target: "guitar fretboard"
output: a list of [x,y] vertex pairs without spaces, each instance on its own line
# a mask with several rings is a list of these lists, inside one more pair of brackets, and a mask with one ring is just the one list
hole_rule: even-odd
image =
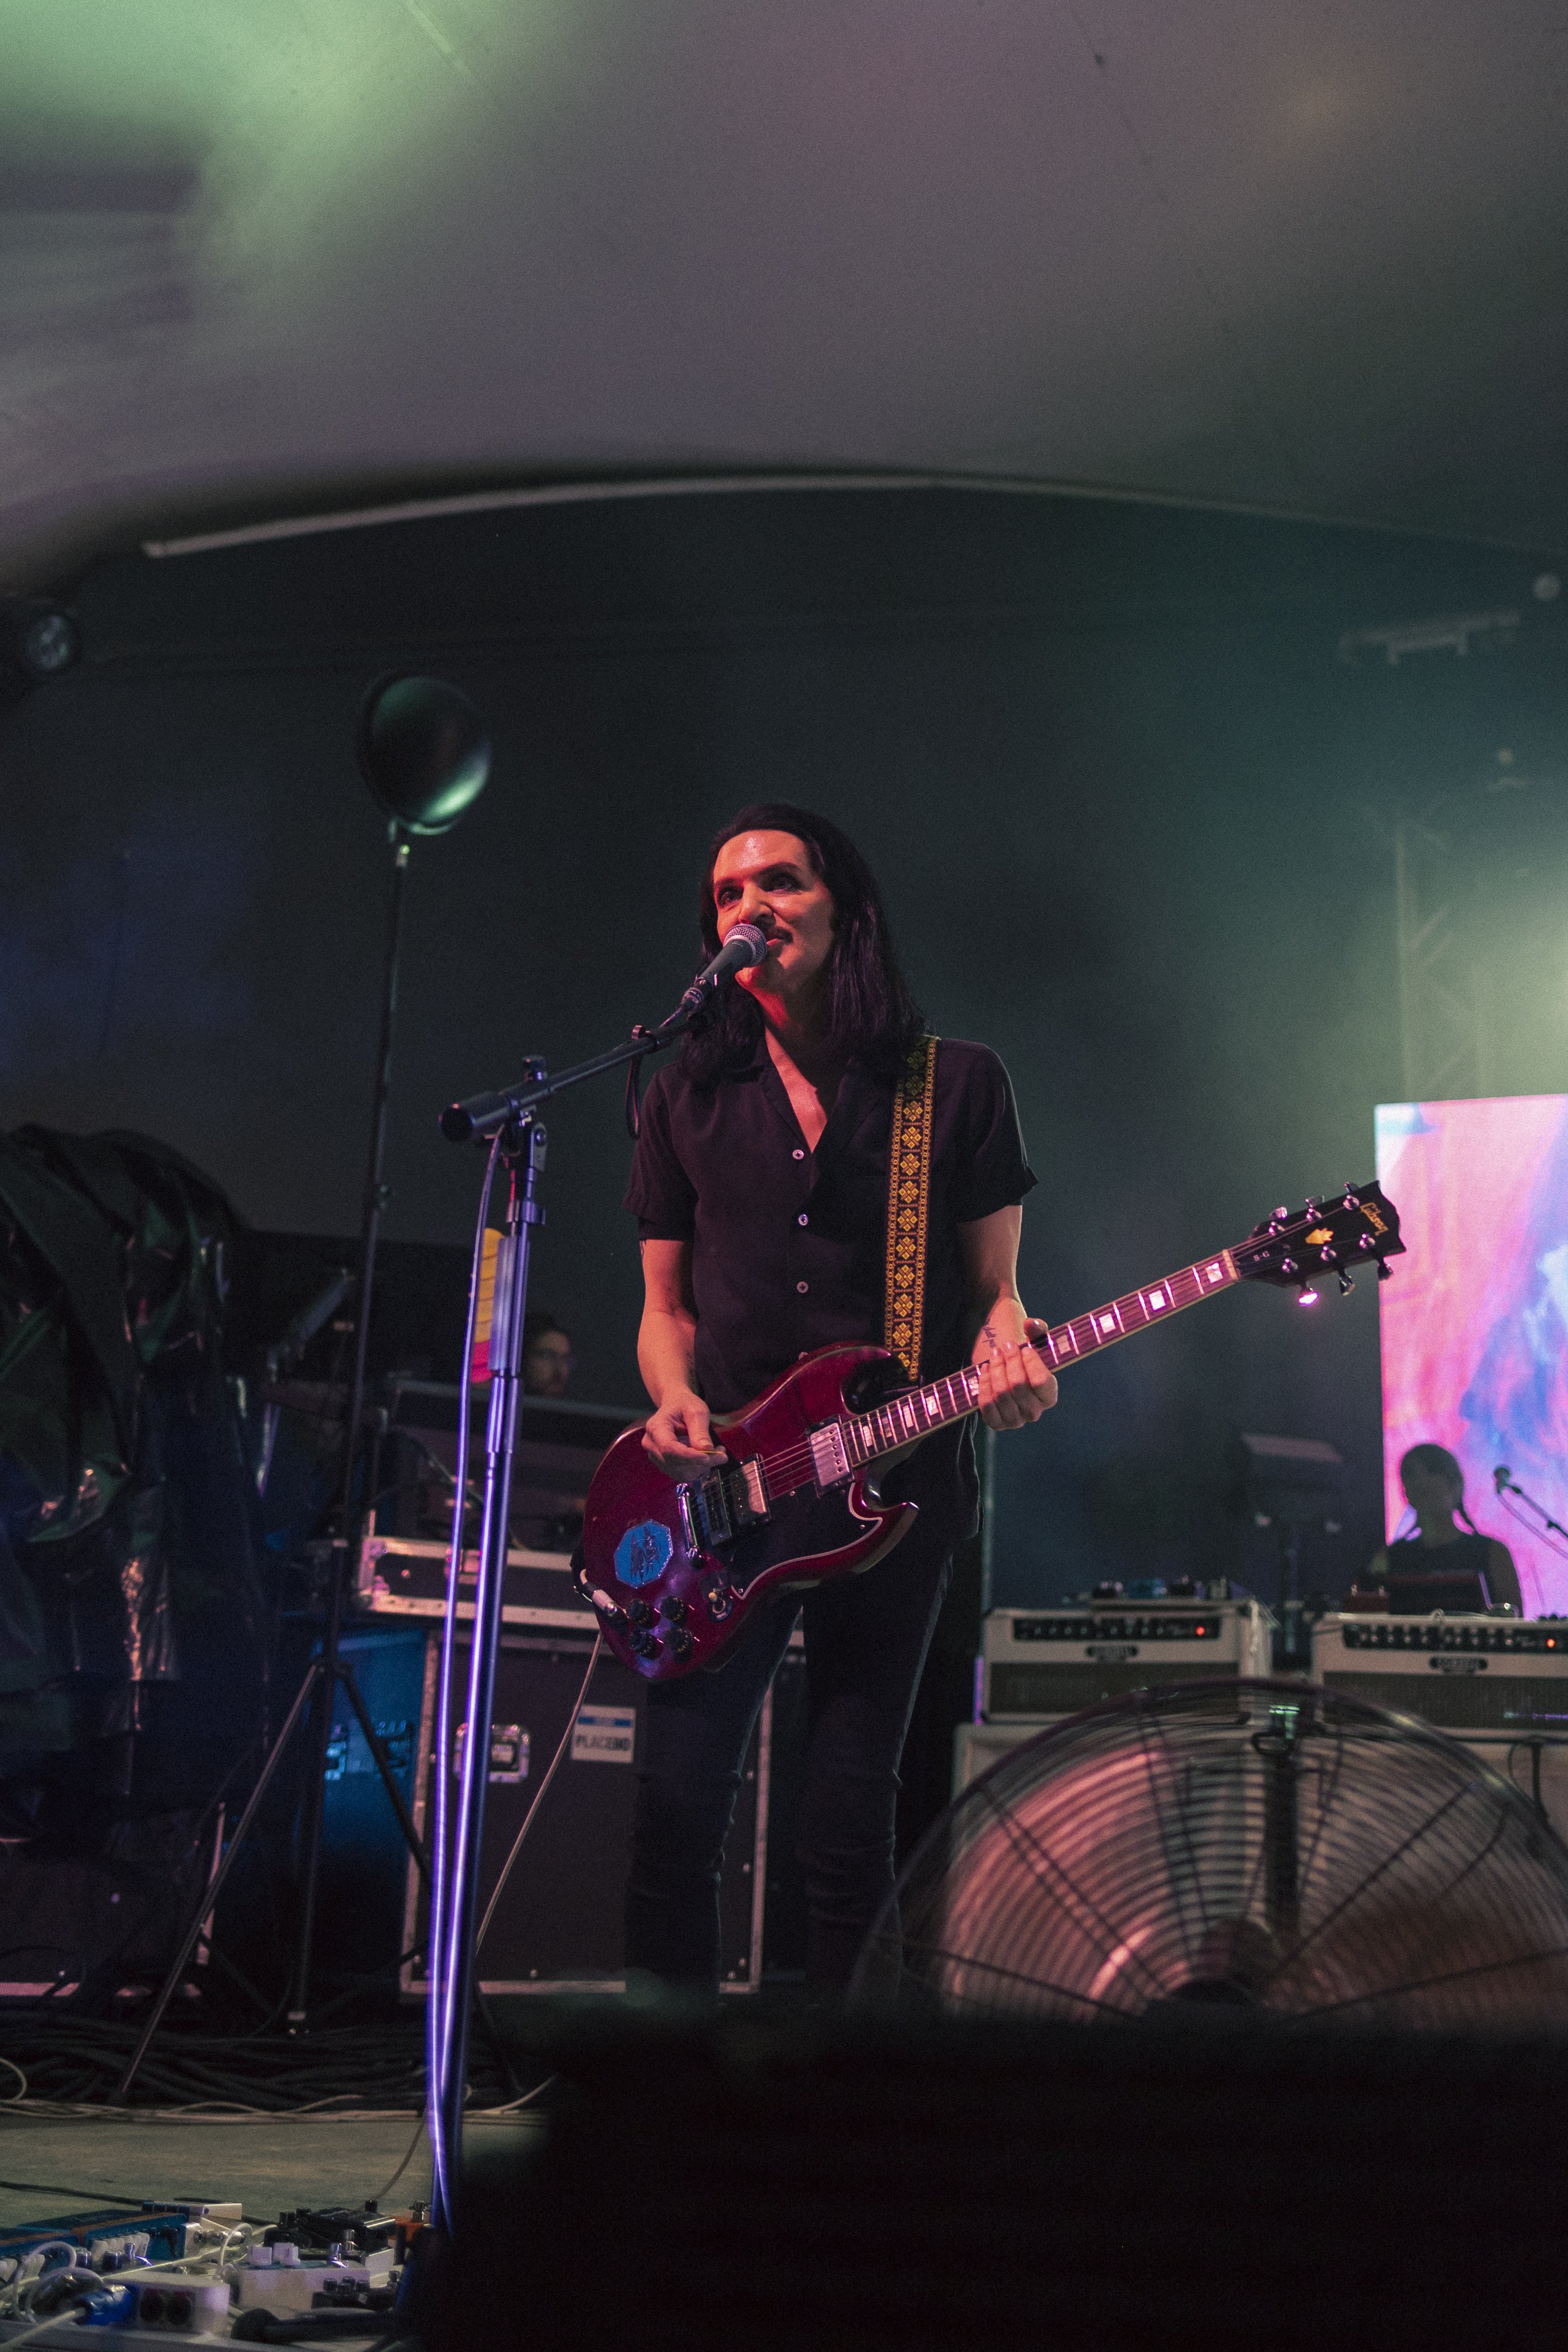
[[[1057,1327],[1032,1343],[1045,1360],[1058,1371],[1234,1285],[1242,1278],[1228,1248]],[[901,1394],[867,1413],[849,1416],[838,1423],[849,1465],[857,1468],[978,1409],[979,1372],[972,1366]]]

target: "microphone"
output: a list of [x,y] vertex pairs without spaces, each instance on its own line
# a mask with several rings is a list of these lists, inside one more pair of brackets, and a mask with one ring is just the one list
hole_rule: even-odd
[[720,950],[700,972],[680,1000],[683,1007],[695,1007],[739,971],[756,967],[765,960],[770,945],[768,938],[754,925],[740,921],[731,928]]
[[1492,1474],[1495,1491],[1500,1496],[1511,1486],[1511,1470],[1507,1465],[1500,1465],[1495,1467]]

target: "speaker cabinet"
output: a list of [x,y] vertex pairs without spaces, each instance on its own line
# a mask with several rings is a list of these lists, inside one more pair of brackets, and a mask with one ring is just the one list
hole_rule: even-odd
[[[619,1990],[624,1982],[623,1909],[627,1845],[644,1734],[645,1685],[613,1657],[601,1654],[584,1689],[593,1635],[574,1630],[504,1634],[498,1663],[480,1875],[482,1917],[560,1741],[568,1735],[562,1764],[529,1827],[479,1953],[479,1984],[489,1995]],[[322,1962],[341,1969],[395,1974],[403,1995],[416,2000],[426,1993],[426,1901],[353,1712],[340,1699],[329,1760],[321,1907]],[[344,1640],[372,1718],[391,1751],[420,1834],[430,1835],[440,1649],[439,1626],[424,1622],[357,1632]],[[762,1977],[773,1694],[770,1692],[746,1759],[721,1892],[722,1990],[752,1992]],[[465,1687],[470,1644],[458,1644],[457,1688]],[[448,1773],[468,1729],[459,1718]]]

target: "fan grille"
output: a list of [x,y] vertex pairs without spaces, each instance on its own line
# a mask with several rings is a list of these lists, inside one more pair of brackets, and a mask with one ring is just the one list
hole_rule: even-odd
[[1337,1693],[1286,1682],[1223,1680],[1141,1692],[1085,1711],[1011,1752],[966,1790],[922,1842],[867,1946],[857,1979],[857,1998],[946,2012],[1107,2020],[1196,2001],[1340,2023],[1452,2027],[1568,2021],[1568,1852],[1521,1792],[1458,1744],[1417,1722]]

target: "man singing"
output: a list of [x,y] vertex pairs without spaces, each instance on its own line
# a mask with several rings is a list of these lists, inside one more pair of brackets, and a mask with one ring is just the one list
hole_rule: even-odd
[[[878,886],[856,846],[830,822],[786,803],[746,807],[717,836],[702,887],[700,922],[710,954],[740,920],[766,936],[768,955],[722,994],[713,1020],[650,1085],[626,1203],[639,1223],[646,1292],[637,1357],[654,1407],[642,1442],[660,1469],[679,1479],[717,1458],[710,1414],[740,1409],[800,1357],[826,1345],[882,1340],[889,1148],[895,1086],[923,1031],[890,941]],[[807,1745],[799,1838],[808,1900],[807,1985],[827,1997],[847,1986],[862,1940],[892,1885],[898,1762],[955,1544],[974,1531],[978,1496],[968,1422],[942,1428],[884,1468],[882,1495],[919,1505],[915,1526],[875,1567],[763,1608],[717,1671],[650,1685],[627,1899],[627,1966],[682,1987],[718,1990],[720,1865],[751,1729],[798,1613],[804,1616],[807,1669]],[[1032,1186],[1006,1071],[988,1047],[946,1039],[936,1047],[921,1378],[978,1365],[982,1418],[998,1431],[1033,1422],[1056,1401],[1056,1380],[1028,1340],[1047,1327],[1026,1317],[1015,1281],[1023,1197]]]

